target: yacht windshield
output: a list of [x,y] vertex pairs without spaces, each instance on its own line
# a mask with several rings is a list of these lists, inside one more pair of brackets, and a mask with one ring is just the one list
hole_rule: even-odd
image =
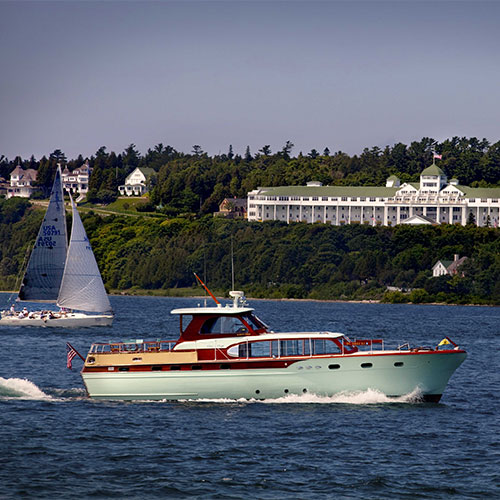
[[220,316],[207,319],[203,324],[200,333],[203,334],[224,334],[247,333],[248,329],[244,323],[238,317],[228,316]]

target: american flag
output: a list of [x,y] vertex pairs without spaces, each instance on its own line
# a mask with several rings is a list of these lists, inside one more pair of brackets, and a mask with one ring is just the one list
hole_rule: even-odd
[[72,369],[72,362],[73,358],[77,355],[77,351],[68,343],[66,344],[67,350],[67,367],[68,369]]

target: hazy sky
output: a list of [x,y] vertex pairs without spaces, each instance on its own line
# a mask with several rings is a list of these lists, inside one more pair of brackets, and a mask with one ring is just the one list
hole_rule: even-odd
[[355,154],[367,147],[408,143],[426,136],[441,140],[451,136],[484,137],[493,142],[500,140],[500,2],[406,1],[335,2],[267,1],[155,1],[0,1],[0,152],[11,159],[17,155],[41,157],[59,147],[70,158],[92,155],[101,145],[118,153],[134,142],[142,153],[159,142],[188,153],[196,143],[211,155],[226,151],[231,143],[235,152],[243,154],[248,144],[253,153],[268,143],[274,153],[289,140],[296,144],[292,154],[323,148]]

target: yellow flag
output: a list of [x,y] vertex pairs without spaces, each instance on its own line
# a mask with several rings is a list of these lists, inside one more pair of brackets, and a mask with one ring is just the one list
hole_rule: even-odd
[[449,341],[445,338],[438,344],[438,347],[442,345],[450,344],[451,346],[451,342]]

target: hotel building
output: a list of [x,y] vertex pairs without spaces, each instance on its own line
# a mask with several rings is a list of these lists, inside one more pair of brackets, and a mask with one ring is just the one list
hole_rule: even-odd
[[374,225],[419,224],[466,224],[472,216],[478,226],[499,226],[500,188],[474,188],[459,185],[457,179],[452,179],[448,182],[445,173],[434,163],[421,172],[419,183],[403,183],[394,175],[388,178],[385,187],[324,186],[319,182],[310,182],[305,186],[261,187],[248,193],[248,220],[255,221],[277,220],[287,222],[326,223],[336,225],[355,223]]

